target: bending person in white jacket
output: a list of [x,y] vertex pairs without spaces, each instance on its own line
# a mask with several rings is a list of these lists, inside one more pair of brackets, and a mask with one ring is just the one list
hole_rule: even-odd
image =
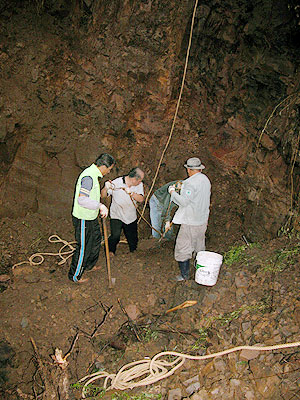
[[207,176],[201,173],[205,167],[199,158],[194,157],[187,160],[187,162],[184,166],[187,170],[188,178],[183,181],[182,187],[180,193],[176,193],[174,186],[170,186],[168,190],[171,195],[171,201],[180,206],[173,217],[173,223],[181,225],[177,236],[175,248],[175,260],[178,261],[181,274],[175,279],[178,281],[189,279],[190,271],[190,259],[192,258],[193,252],[197,252],[205,250],[205,234],[207,227],[209,215],[211,184]]

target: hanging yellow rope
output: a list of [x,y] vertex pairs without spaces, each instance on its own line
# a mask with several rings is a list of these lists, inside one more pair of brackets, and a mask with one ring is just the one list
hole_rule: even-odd
[[169,144],[172,137],[175,124],[181,99],[185,80],[188,62],[192,38],[193,29],[195,16],[198,3],[198,0],[196,0],[195,3],[194,8],[191,25],[190,32],[189,41],[188,45],[184,70],[181,87],[179,96],[175,112],[171,129],[168,139],[164,148],[160,159],[157,167],[155,175],[145,201],[144,206],[142,210],[141,215],[138,221],[138,223],[139,223],[145,211],[146,206],[150,195],[154,186],[162,161]]

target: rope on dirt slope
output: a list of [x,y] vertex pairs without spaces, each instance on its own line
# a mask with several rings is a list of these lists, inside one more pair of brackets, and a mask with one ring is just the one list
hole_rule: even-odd
[[192,39],[193,29],[196,11],[198,3],[198,0],[195,0],[195,2],[193,14],[191,24],[189,40],[186,56],[186,57],[183,76],[181,86],[180,93],[178,99],[173,121],[168,139],[164,148],[160,159],[157,167],[155,175],[148,193],[139,219],[138,222],[139,223],[141,219],[144,214],[145,210],[148,200],[153,188],[158,175],[159,170],[164,156],[168,146],[172,137],[173,132],[177,116],[182,95],[185,80],[188,62],[190,50]]
[[[270,351],[300,346],[300,342],[295,342],[293,343],[289,343],[270,346],[240,346],[204,356],[196,356],[170,351],[162,352],[156,355],[151,359],[146,358],[142,360],[130,363],[122,367],[117,374],[111,374],[101,371],[83,377],[79,382],[85,382],[82,391],[82,398],[85,399],[88,392],[88,385],[99,379],[104,378],[104,383],[103,388],[107,390],[121,390],[132,389],[136,387],[149,385],[168,377],[173,374],[176,370],[182,366],[186,359],[195,360],[203,360],[211,358],[218,357],[241,350],[260,351]],[[164,356],[169,356],[169,361],[157,359]],[[170,362],[170,357],[177,357]],[[111,384],[108,387],[108,381],[111,380]],[[140,381],[136,380],[142,377]]]
[[[62,259],[58,263],[58,265],[64,264],[73,254],[74,250],[75,252],[75,247],[71,245],[76,243],[75,241],[71,242],[68,242],[60,238],[58,235],[54,234],[49,237],[48,240],[51,243],[63,243],[63,246],[59,249],[58,253],[36,253],[29,257],[28,261],[24,261],[16,264],[12,266],[12,271],[16,267],[23,264],[29,264],[32,266],[38,265],[42,264],[44,260],[44,256],[58,256]],[[35,261],[33,260],[37,258],[41,259],[39,261]],[[67,250],[65,249],[68,248]]]

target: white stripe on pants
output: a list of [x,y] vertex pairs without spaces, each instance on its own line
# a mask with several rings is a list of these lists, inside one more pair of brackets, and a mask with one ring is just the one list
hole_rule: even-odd
[[205,234],[207,227],[207,223],[204,224],[197,226],[193,226],[189,225],[181,224],[177,237],[176,241],[175,250],[175,260],[180,262],[185,261],[192,258],[193,251],[197,252],[205,250]]

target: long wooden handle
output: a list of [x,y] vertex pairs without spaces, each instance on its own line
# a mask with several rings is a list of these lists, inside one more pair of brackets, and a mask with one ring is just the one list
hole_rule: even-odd
[[189,300],[191,301],[186,301],[179,305],[173,308],[167,310],[166,313],[167,313],[181,309],[195,305],[197,302],[198,301]]
[[108,242],[108,238],[106,222],[106,218],[104,218],[102,219],[103,223],[103,227],[105,246],[106,255],[107,267],[108,274],[109,288],[111,289],[113,287],[111,279],[110,261],[109,249]]

